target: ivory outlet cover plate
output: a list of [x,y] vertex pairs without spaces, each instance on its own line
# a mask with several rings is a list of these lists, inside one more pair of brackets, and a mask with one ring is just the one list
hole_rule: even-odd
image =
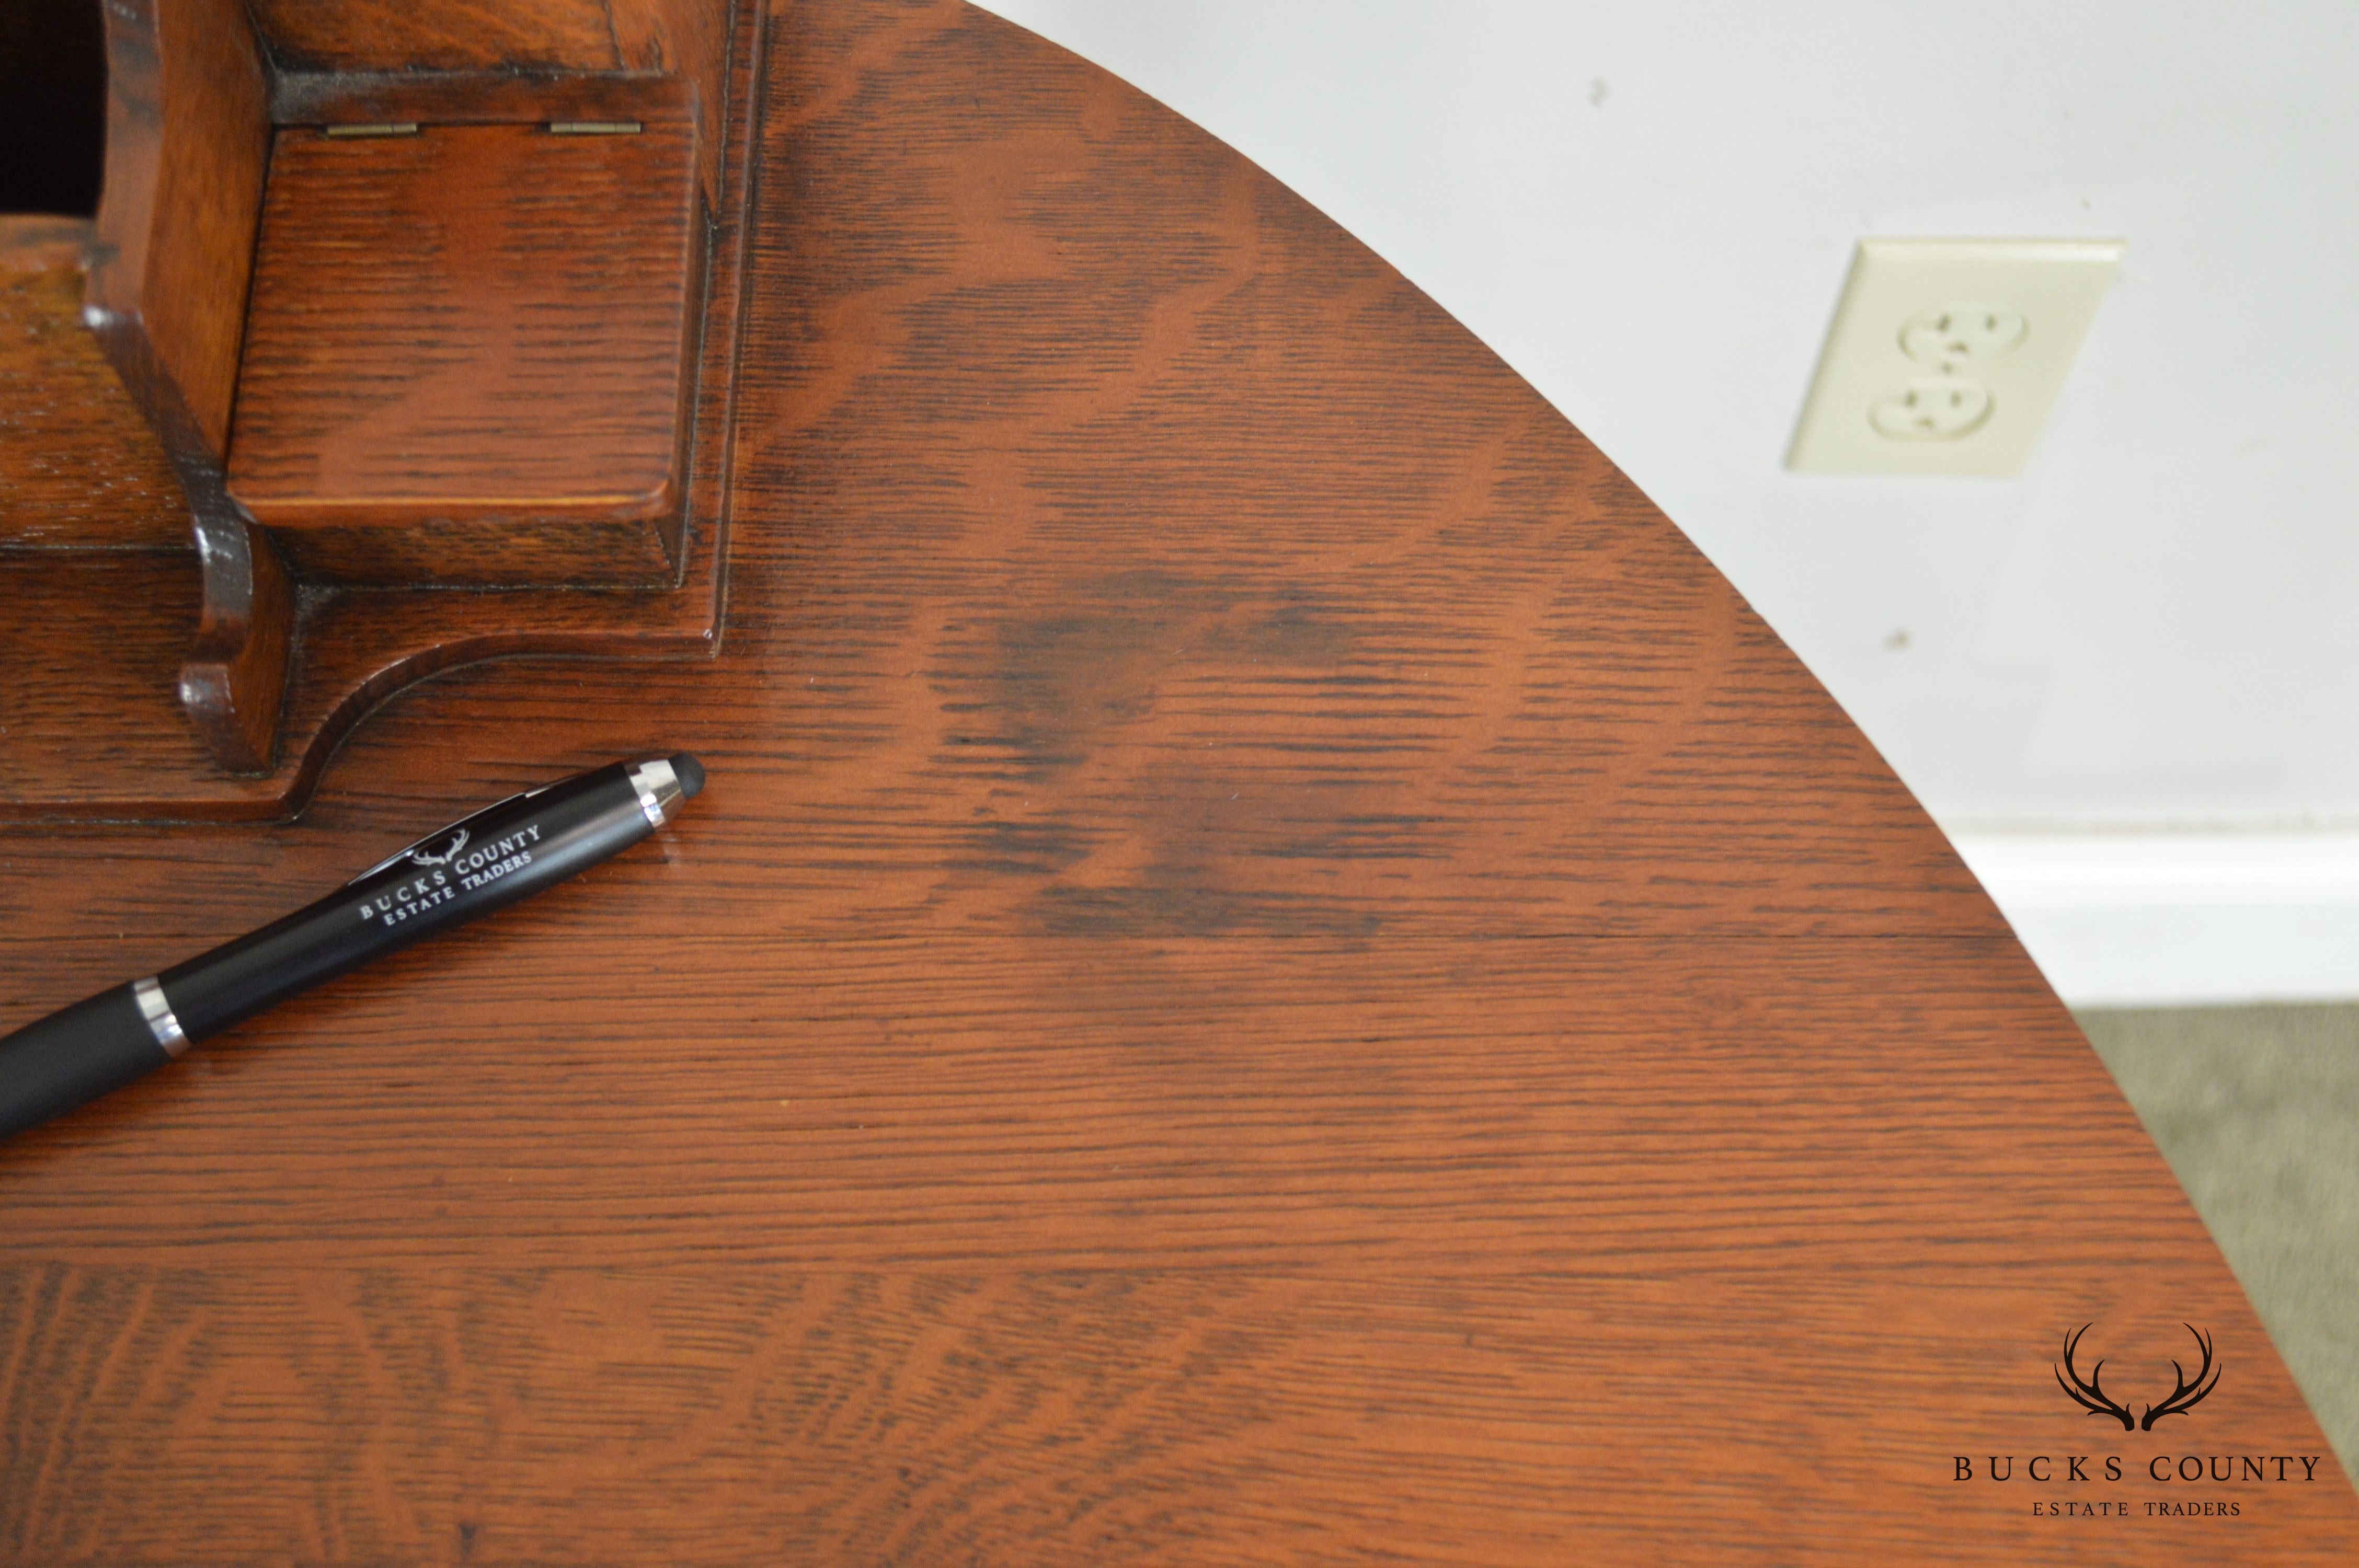
[[1870,239],[1858,246],[1788,459],[1788,468],[1807,471],[2013,475],[2021,470],[2126,246],[2119,241]]

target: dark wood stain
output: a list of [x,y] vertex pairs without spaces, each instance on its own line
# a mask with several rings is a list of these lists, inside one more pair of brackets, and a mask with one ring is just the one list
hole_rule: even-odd
[[[2030,1516],[2028,1487],[1955,1482],[1955,1454],[2328,1452],[2233,1277],[2100,1064],[1934,827],[1791,654],[1599,452],[1405,281],[1240,158],[1140,96],[1014,28],[953,4],[798,0],[776,9],[738,422],[727,640],[712,664],[628,666],[535,657],[456,670],[399,696],[353,735],[293,825],[0,830],[0,1022],[12,1022],[259,923],[478,800],[614,755],[690,747],[712,770],[708,791],[659,840],[564,889],[284,1008],[85,1113],[0,1147],[0,1557],[32,1563],[460,1562],[2071,1563],[2353,1561],[2359,1505],[2328,1457],[2315,1484],[2243,1488],[2238,1519],[2129,1520],[2107,1535]],[[2095,1319],[2127,1379],[2207,1327],[2228,1373],[2180,1431],[2106,1442],[2052,1383],[2059,1336]]]

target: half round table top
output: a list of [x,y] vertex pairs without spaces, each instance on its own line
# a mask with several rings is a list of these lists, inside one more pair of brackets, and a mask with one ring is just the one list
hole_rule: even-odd
[[[794,0],[773,10],[730,494],[727,636],[711,664],[508,661],[451,673],[363,724],[291,826],[0,829],[0,1016],[14,1022],[265,921],[476,802],[613,756],[693,749],[712,784],[660,840],[544,897],[288,1005],[104,1103],[0,1148],[0,1561],[29,1563],[2275,1563],[2359,1560],[2355,1499],[2223,1260],[2105,1072],[1942,837],[1821,688],[1641,492],[1469,334],[1366,250],[1241,157],[1115,80],[953,0]],[[2165,1402],[2191,1325],[2217,1347],[2213,1392],[2144,1428],[2082,1408],[2059,1379],[2063,1338],[2090,1324],[2075,1370],[2136,1407]]]

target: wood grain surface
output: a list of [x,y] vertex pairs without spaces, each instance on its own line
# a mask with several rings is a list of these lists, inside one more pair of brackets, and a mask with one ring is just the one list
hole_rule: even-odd
[[630,72],[690,75],[706,86],[717,80],[733,0],[247,0],[257,27],[279,70],[294,73]]
[[[626,666],[540,659],[469,667],[408,691],[353,734],[294,825],[0,834],[0,1022],[12,1022],[244,930],[496,793],[621,754],[694,748],[710,787],[659,840],[558,892],[280,1010],[91,1110],[0,1147],[0,1558],[24,1563],[2348,1563],[2359,1507],[2219,1255],[2100,1065],[1935,828],[1788,652],[1614,468],[1432,303],[1264,174],[1130,89],[957,4],[795,0],[775,11],[752,300],[739,380],[728,639],[712,665]],[[2062,1334],[2093,1320],[2109,1389],[2159,1399],[2190,1320],[2215,1336],[2223,1379],[2201,1408],[2127,1434],[2072,1405],[2050,1369]],[[2149,1460],[2284,1454],[2289,1480],[2154,1481]],[[2090,1455],[2097,1479],[2037,1481]]]
[[83,259],[92,237],[90,221],[0,214],[0,550],[190,549],[185,499],[163,448],[82,320]]
[[697,196],[693,124],[671,122],[632,135],[560,135],[538,125],[429,125],[415,135],[338,139],[304,126],[277,132],[261,229],[229,463],[229,491],[310,579],[417,585],[659,584],[675,581],[704,229]]
[[609,0],[618,52],[636,71],[662,73],[659,80],[679,83],[685,90],[698,129],[700,177],[708,202],[717,200],[720,185],[719,141],[728,113],[728,40],[741,7],[753,8],[758,0]]
[[289,71],[610,71],[625,67],[608,0],[247,0],[257,28],[277,68]]

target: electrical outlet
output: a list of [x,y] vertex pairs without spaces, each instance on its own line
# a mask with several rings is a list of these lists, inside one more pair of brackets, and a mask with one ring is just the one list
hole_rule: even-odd
[[1903,326],[1900,335],[1901,349],[1913,360],[1950,375],[1966,371],[1977,358],[1985,362],[2015,347],[2027,330],[2023,315],[2012,307],[1990,302],[1962,301],[1917,314]]
[[2001,241],[1873,239],[1859,243],[1787,462],[1794,470],[2015,475],[2027,457],[2126,246],[2113,241]]
[[1987,420],[1994,406],[1992,395],[1984,384],[1969,379],[1942,378],[1911,381],[1906,387],[1889,390],[1878,395],[1870,410],[1870,423],[1881,436],[1907,440],[1954,440],[1972,435]]

